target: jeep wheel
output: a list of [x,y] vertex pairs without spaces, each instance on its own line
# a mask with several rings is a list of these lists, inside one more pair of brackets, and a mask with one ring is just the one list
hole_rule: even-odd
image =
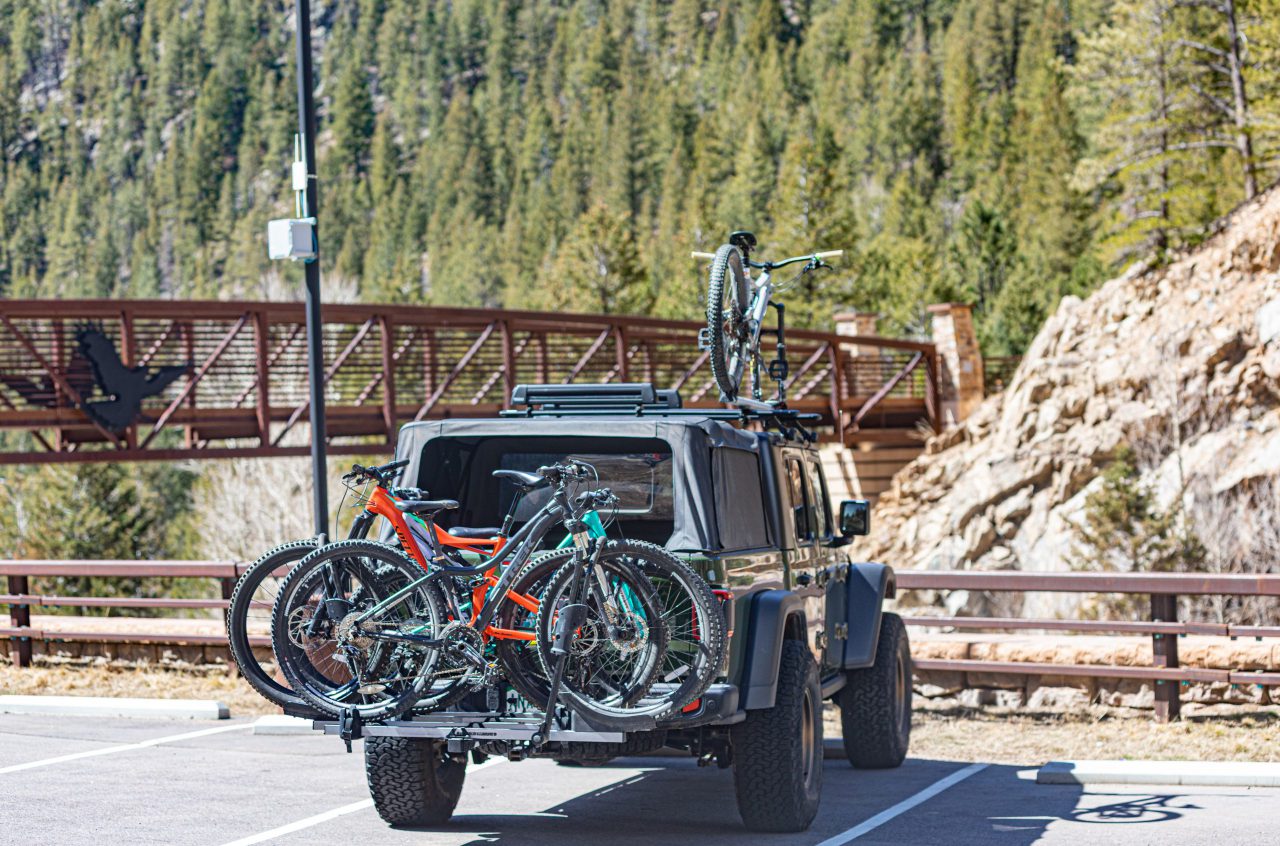
[[375,808],[382,819],[391,826],[426,826],[443,824],[451,817],[459,799],[465,777],[465,763],[456,761],[444,755],[444,742],[424,739],[377,736],[364,739],[365,766],[368,783]]
[[757,831],[794,832],[806,830],[816,815],[820,799],[822,778],[822,698],[817,666],[805,642],[784,641],[778,676],[777,697],[773,708],[747,711],[746,719],[732,729],[734,782],[740,814],[747,828]]
[[875,661],[873,667],[847,672],[847,686],[835,697],[840,707],[844,748],[851,764],[856,768],[879,769],[901,766],[906,756],[910,739],[912,704],[912,675],[910,649],[906,628],[898,614],[884,613],[882,619]]

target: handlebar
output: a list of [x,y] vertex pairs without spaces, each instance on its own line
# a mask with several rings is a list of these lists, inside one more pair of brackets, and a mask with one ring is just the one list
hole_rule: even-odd
[[343,476],[344,481],[360,478],[367,478],[372,479],[384,485],[398,477],[400,471],[411,463],[409,459],[400,459],[380,466],[368,467],[353,463],[351,471]]
[[[844,250],[827,250],[793,257],[776,262],[748,262],[753,267],[767,269],[777,268],[803,261],[807,262],[817,260],[820,266],[823,259],[839,257],[843,255]],[[714,260],[715,253],[693,251],[690,256],[695,259]]]
[[596,490],[586,491],[578,495],[575,499],[575,503],[580,507],[589,506],[593,508],[610,505],[618,500],[616,496],[609,487]]

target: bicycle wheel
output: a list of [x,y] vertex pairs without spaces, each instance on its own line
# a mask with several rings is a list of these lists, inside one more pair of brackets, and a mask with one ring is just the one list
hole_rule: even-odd
[[[655,718],[670,711],[670,703],[641,702],[659,676],[665,656],[667,636],[660,603],[646,578],[622,557],[603,552],[593,567],[586,572],[586,617],[570,639],[560,695],[562,701],[600,727],[619,729],[652,727]],[[544,674],[551,677],[558,658],[551,651],[556,638],[556,624],[561,610],[571,604],[571,589],[576,568],[571,560],[551,577],[536,616],[538,654]]]
[[269,635],[273,607],[281,582],[290,570],[319,546],[313,538],[285,543],[270,550],[255,561],[239,578],[233,591],[226,614],[226,625],[230,652],[244,679],[262,696],[274,704],[283,708],[309,707],[307,703],[282,682],[274,672],[258,660],[254,652],[251,638]]
[[437,639],[448,624],[435,591],[427,584],[411,590],[402,601],[361,621],[360,617],[391,595],[412,585],[424,576],[420,567],[399,550],[374,541],[346,540],[323,546],[303,559],[283,581],[273,610],[272,641],[278,663],[292,689],[317,709],[337,717],[350,708],[366,720],[392,719],[410,709],[423,695],[429,693],[440,650],[402,641],[383,640],[374,635],[392,632]]
[[[537,626],[537,614],[508,599],[499,609],[495,619],[496,626],[503,629],[528,632],[535,635],[535,640],[505,638],[496,640],[496,652],[505,677],[518,694],[539,710],[545,708],[550,694],[550,680],[538,655]],[[521,595],[539,599],[544,595],[551,580],[572,556],[572,550],[541,554],[525,566],[525,570],[513,583],[510,590]]]
[[736,246],[725,244],[717,250],[711,267],[707,300],[707,330],[710,347],[710,361],[714,378],[721,392],[721,400],[727,402],[736,401],[748,356],[750,339],[747,317],[751,295],[744,268],[742,254]]
[[[645,698],[646,703],[674,711],[694,701],[704,693],[718,674],[727,648],[726,624],[722,607],[708,584],[687,564],[664,548],[651,543],[629,540],[610,540],[603,555],[614,557],[634,568],[645,577],[656,593],[667,633],[666,651],[658,677]],[[545,562],[543,566],[563,566],[570,556],[566,550]]]

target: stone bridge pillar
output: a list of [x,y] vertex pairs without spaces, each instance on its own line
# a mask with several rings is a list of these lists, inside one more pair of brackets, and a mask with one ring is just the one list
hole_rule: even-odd
[[[879,348],[874,346],[854,345],[852,352],[854,357],[853,372],[848,375],[850,392],[855,396],[864,397],[872,395],[882,386],[883,382],[878,364]],[[861,336],[877,336],[878,321],[882,315],[876,312],[862,312],[851,310],[846,312],[837,313],[834,317],[836,334],[845,337]]]
[[960,303],[945,303],[927,307],[932,316],[932,335],[941,363],[940,386],[943,422],[946,427],[954,426],[963,421],[985,397],[984,366],[973,323],[971,306]]

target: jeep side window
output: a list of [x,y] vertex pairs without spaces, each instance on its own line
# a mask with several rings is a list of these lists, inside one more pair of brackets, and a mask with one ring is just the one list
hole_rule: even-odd
[[800,459],[788,458],[787,463],[788,482],[797,542],[805,544],[812,543],[816,534],[816,522]]
[[818,461],[808,461],[807,466],[810,485],[813,519],[819,537],[830,538],[834,536],[830,515],[827,510],[828,495]]

